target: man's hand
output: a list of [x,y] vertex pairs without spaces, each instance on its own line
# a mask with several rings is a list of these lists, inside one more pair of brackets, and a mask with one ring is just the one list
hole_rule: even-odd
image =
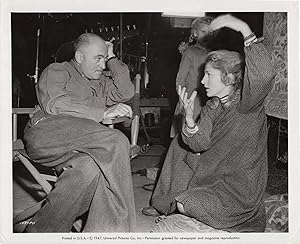
[[108,41],[104,42],[106,43],[108,51],[108,59],[112,57],[115,57],[113,50],[113,43]]
[[103,119],[107,119],[107,118],[111,119],[117,117],[124,117],[122,116],[130,117],[131,119],[132,115],[132,108],[126,104],[120,103],[118,104],[117,104],[107,108],[106,109],[104,112]]

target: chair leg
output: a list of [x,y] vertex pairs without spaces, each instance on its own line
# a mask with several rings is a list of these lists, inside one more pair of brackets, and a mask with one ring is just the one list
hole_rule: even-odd
[[52,189],[52,187],[41,175],[37,170],[26,157],[25,157],[21,154],[19,152],[17,156],[24,165],[29,171],[35,179],[42,187],[44,191],[48,194],[49,194]]
[[29,219],[31,217],[37,212],[41,209],[42,205],[45,200],[44,198],[43,200],[39,202],[35,205],[26,209],[15,217],[13,219],[13,223],[14,225],[21,222],[22,221]]
[[73,226],[77,232],[81,232],[82,228],[82,219],[79,219],[75,222],[74,222]]
[[137,115],[135,115],[132,121],[131,130],[131,145],[137,145],[137,141],[139,132],[139,116]]
[[150,144],[151,140],[146,128],[145,122],[142,114],[141,109],[140,112],[141,116],[140,117],[143,129],[144,132],[147,140],[148,144]]

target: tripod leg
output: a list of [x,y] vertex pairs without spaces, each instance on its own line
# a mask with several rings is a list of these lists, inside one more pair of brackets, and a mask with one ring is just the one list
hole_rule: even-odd
[[146,127],[143,115],[142,116],[141,108],[140,111],[141,116],[140,117],[144,133],[145,133],[146,139],[148,143],[149,145],[151,141],[151,140],[146,128]]

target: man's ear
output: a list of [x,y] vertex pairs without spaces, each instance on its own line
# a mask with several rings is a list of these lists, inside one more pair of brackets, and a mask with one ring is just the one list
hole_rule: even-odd
[[231,73],[230,73],[226,75],[225,80],[225,84],[226,86],[235,84],[235,78],[233,74]]
[[75,60],[77,63],[81,63],[83,59],[83,53],[81,51],[77,50],[75,53]]

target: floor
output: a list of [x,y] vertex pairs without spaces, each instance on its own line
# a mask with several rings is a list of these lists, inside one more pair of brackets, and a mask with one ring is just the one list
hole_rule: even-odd
[[[133,174],[133,179],[135,198],[136,207],[137,213],[137,228],[136,232],[148,232],[155,224],[155,218],[146,216],[141,213],[142,208],[149,205],[149,201],[151,196],[151,192],[147,191],[142,188],[145,184],[153,183],[155,181],[147,179],[147,177],[143,175],[144,174],[143,169],[145,169],[160,165],[163,163],[164,156],[166,152],[166,148],[160,145],[153,145],[149,147],[149,151],[145,154],[141,154],[132,161],[132,171],[142,171],[142,175]],[[270,196],[279,194],[283,194],[288,192],[288,173],[286,169],[278,167],[277,163],[269,162],[269,168],[268,181],[267,188],[265,193],[264,198],[268,198]]]
[[[148,148],[148,152],[139,155],[131,161],[133,182],[134,190],[135,203],[137,216],[137,227],[135,232],[149,232],[155,224],[156,217],[145,216],[141,212],[142,208],[149,205],[149,201],[151,197],[151,191],[143,189],[143,186],[147,185],[151,187],[155,180],[146,178],[146,169],[151,168],[158,165],[161,160],[162,156],[165,151],[165,147],[158,145],[153,145]],[[24,190],[18,183],[14,181],[13,184],[13,209],[24,209],[25,206],[32,206],[36,203],[35,199]]]
[[[152,217],[146,216],[141,213],[142,208],[149,205],[150,200],[152,192],[143,188],[143,186],[148,186],[154,183],[154,180],[147,178],[146,169],[152,168],[159,165],[163,162],[165,151],[166,153],[166,148],[161,145],[151,145],[146,153],[141,153],[134,159],[131,162],[134,191],[135,202],[137,217],[137,227],[135,232],[149,232],[155,225],[155,221],[156,217]],[[269,174],[268,185],[267,189],[266,196],[283,193],[287,192],[287,173],[283,170],[277,169],[272,166],[269,170]],[[19,207],[24,205],[24,199],[26,198],[27,203],[30,204],[34,203],[34,199],[28,198],[28,194],[14,182],[14,199],[13,203],[15,208],[19,208]]]
[[133,178],[134,192],[136,208],[137,218],[137,227],[136,232],[149,232],[154,225],[155,225],[155,221],[156,217],[147,216],[141,213],[141,209],[144,207],[149,206],[149,202],[151,197],[152,192],[148,190],[143,189],[143,186],[147,186],[153,184],[154,180],[147,178],[145,174],[146,169],[152,168],[158,165],[161,161],[162,156],[166,150],[163,146],[159,145],[151,145],[147,153],[138,155],[135,159],[132,160],[132,172],[137,172],[132,175]]

